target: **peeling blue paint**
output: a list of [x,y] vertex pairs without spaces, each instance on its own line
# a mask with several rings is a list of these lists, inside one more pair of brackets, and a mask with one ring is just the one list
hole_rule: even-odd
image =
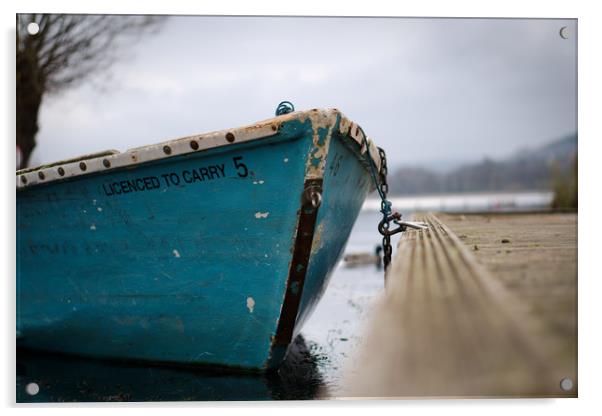
[[[310,257],[296,328],[297,332],[325,286],[325,278],[336,264],[370,185],[367,172],[331,126],[319,128],[316,142],[311,117],[297,117],[282,123],[276,136],[185,155],[100,174],[89,175],[24,189],[17,192],[17,328],[20,346],[82,355],[193,364],[224,365],[261,370],[267,361],[276,365],[286,350],[278,347],[269,352],[283,302],[307,165],[330,164],[334,150],[346,158],[337,175],[325,168],[323,201],[317,213],[323,247]],[[202,181],[181,173],[197,170]],[[253,178],[262,178],[263,186],[253,186]],[[327,149],[319,158],[316,143]],[[249,309],[246,298],[253,293],[253,304]],[[280,252],[270,256],[267,266],[264,254]],[[299,290],[299,285],[291,285],[291,290]],[[206,177],[199,168],[206,168]]]
[[339,140],[331,140],[326,166],[330,166],[338,161],[338,169],[326,169],[323,186],[326,197],[319,210],[313,244],[312,254],[308,268],[308,275],[322,275],[325,279],[309,279],[305,284],[297,321],[297,331],[304,323],[319,300],[327,286],[330,277],[343,253],[343,251],[354,223],[366,197],[372,189],[371,180],[364,169],[358,169],[357,157],[351,149]]

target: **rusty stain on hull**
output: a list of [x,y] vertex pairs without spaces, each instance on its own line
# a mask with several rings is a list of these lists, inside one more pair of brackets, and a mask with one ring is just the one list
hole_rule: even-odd
[[[286,348],[291,342],[299,306],[303,291],[303,287],[310,256],[318,210],[311,205],[311,201],[307,201],[304,197],[299,213],[297,231],[294,244],[294,250],[289,270],[285,295],[276,333],[273,339],[271,348],[273,353],[274,347],[279,347]],[[318,179],[306,179],[304,185],[305,190],[312,188],[321,192],[322,188],[322,178]]]
[[325,166],[333,130],[340,112],[336,111],[323,112],[316,110],[312,110],[307,114],[311,122],[313,135],[312,139],[313,143],[313,147],[308,158],[306,166],[306,178],[310,179],[323,178]]
[[324,227],[324,223],[319,223],[321,224],[318,224],[315,231],[313,240],[312,244],[311,253],[313,254],[319,251],[324,245],[322,238],[323,231]]

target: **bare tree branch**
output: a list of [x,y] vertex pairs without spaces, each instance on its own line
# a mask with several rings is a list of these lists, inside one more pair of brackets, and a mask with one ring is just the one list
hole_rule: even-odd
[[[23,153],[23,165],[26,166],[31,152],[35,145],[35,136],[38,130],[37,122],[39,109],[42,99],[46,95],[60,92],[81,82],[92,75],[107,70],[118,57],[121,49],[138,38],[159,28],[166,18],[157,16],[50,14],[18,14],[17,19],[16,47],[17,53],[17,144]],[[37,23],[39,30],[33,36],[27,32],[29,23]]]
[[[32,46],[40,71],[40,76],[49,92],[58,92],[63,84],[70,86],[101,70],[105,70],[117,57],[117,53],[122,42],[127,41],[151,31],[161,24],[164,18],[155,16],[82,15],[20,15],[21,23],[18,27],[18,37],[25,39],[30,38],[34,40]],[[34,36],[27,35],[27,25],[32,22],[36,22],[41,30]],[[26,44],[22,43],[23,47],[17,50],[22,50]]]

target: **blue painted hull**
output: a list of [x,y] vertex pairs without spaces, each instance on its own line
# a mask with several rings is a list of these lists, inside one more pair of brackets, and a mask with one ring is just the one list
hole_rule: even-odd
[[[279,365],[293,336],[298,332],[327,285],[328,278],[339,259],[359,210],[372,185],[356,143],[340,131],[342,116],[337,111],[321,124],[306,115],[285,117],[277,124],[277,132],[269,137],[164,158],[157,160],[28,187],[17,191],[17,330],[19,346],[91,357],[141,360],[192,365],[226,366],[257,371]],[[306,196],[309,187],[322,195],[321,203],[314,207]]]

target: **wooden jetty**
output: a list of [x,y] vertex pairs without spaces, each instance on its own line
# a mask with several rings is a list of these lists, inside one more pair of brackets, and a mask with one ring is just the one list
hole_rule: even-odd
[[429,230],[404,232],[388,273],[385,295],[376,308],[353,366],[349,368],[344,396],[350,397],[577,397],[577,214],[542,214],[418,215],[417,219],[428,222]]

